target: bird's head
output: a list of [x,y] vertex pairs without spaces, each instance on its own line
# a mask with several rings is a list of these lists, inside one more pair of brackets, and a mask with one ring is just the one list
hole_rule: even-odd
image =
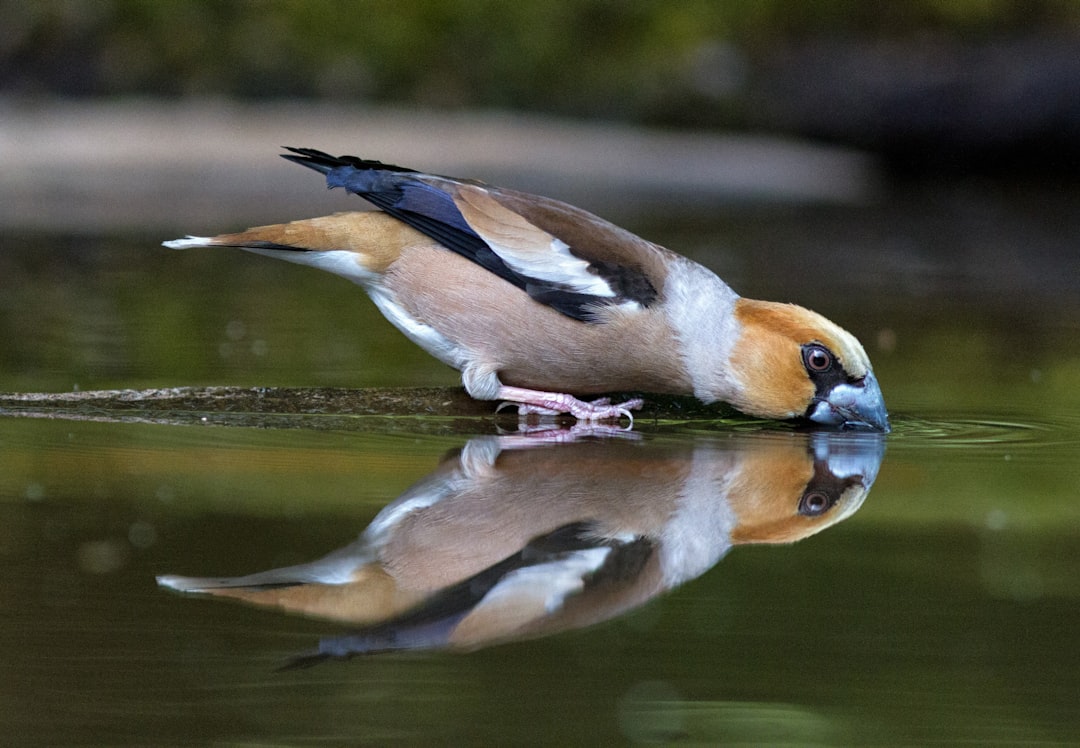
[[747,414],[779,419],[800,418],[845,429],[890,431],[889,420],[880,389],[864,349],[855,337],[821,315],[796,305],[743,299],[736,301],[735,315],[742,330],[730,354],[731,365],[740,386],[738,395],[731,403]]

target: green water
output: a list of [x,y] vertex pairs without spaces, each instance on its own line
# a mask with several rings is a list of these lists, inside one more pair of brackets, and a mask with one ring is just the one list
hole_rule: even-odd
[[[437,648],[375,654],[279,672],[290,659],[353,629],[350,625],[222,600],[181,595],[157,587],[156,575],[234,576],[308,562],[352,543],[384,507],[491,424],[467,419],[431,437],[408,420],[375,432],[339,423],[332,429],[141,423],[103,412],[98,419],[0,417],[0,729],[10,742],[28,744],[590,744],[628,742],[812,744],[1073,743],[1080,734],[1080,500],[1080,247],[1075,195],[994,196],[949,193],[874,209],[748,211],[675,229],[635,227],[704,261],[748,295],[799,301],[828,314],[865,340],[895,422],[873,488],[854,514],[792,545],[735,545],[702,574],[623,613],[585,626],[458,651]],[[453,386],[456,376],[401,340],[352,285],[332,277],[255,257],[161,251],[152,237],[69,238],[5,236],[0,268],[0,390],[32,392],[190,385]],[[635,450],[716,450],[784,440],[805,451],[807,436],[785,429],[640,422]]]

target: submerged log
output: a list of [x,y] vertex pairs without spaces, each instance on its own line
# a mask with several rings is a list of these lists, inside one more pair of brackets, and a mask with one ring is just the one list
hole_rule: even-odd
[[[471,399],[462,388],[390,388],[368,389],[324,388],[244,387],[216,386],[82,391],[51,393],[0,393],[0,416],[119,422],[136,422],[183,425],[210,425],[331,430],[399,430],[454,433],[488,433],[515,428],[519,422],[515,407],[497,411],[497,403]],[[693,398],[650,396],[642,410],[635,413],[635,425],[690,421],[718,423],[729,421],[734,412],[725,405],[705,405]],[[556,423],[573,423],[572,416],[559,416]],[[742,418],[732,422],[746,424]]]

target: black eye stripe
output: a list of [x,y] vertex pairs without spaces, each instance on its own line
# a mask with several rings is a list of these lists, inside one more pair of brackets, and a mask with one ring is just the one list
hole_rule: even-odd
[[801,515],[810,517],[819,516],[831,510],[847,490],[855,485],[861,485],[861,479],[853,476],[839,478],[832,473],[826,463],[822,461],[814,461],[814,475],[807,484],[797,506],[797,512]]
[[[825,398],[831,390],[837,385],[854,381],[847,373],[834,353],[821,343],[814,342],[802,345],[801,350],[803,364],[808,376],[815,385],[815,398]],[[822,356],[828,357],[828,365],[822,365]]]

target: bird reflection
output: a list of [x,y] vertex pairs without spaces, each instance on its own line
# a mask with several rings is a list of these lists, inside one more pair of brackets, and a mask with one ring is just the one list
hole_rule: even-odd
[[883,457],[883,438],[875,434],[786,432],[694,441],[558,435],[555,439],[534,435],[476,437],[382,510],[356,541],[313,562],[231,578],[158,577],[158,584],[179,591],[224,597],[359,627],[353,634],[322,640],[317,651],[296,660],[307,665],[323,659],[402,649],[470,649],[582,627],[615,617],[709,570],[734,545],[749,543],[792,543],[851,516],[863,503]]

